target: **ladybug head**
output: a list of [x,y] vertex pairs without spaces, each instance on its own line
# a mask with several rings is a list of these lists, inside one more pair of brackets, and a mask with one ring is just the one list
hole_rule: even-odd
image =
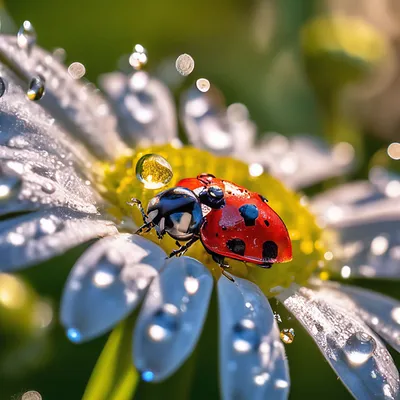
[[198,233],[200,228],[203,217],[200,202],[197,196],[189,189],[182,187],[174,187],[158,194],[150,200],[147,210],[147,218],[146,222],[152,222],[156,227],[157,232],[161,235],[168,233],[173,239],[184,241],[190,240],[193,236]]
[[214,185],[209,185],[211,186],[204,187],[204,188],[199,194],[199,198],[201,203],[204,204],[209,207],[215,209],[219,209],[225,206],[224,192],[223,190],[220,186]]

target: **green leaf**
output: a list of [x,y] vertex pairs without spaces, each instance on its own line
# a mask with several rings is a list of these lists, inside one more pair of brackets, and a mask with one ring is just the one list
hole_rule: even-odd
[[132,398],[139,381],[137,372],[133,365],[131,348],[132,344],[132,336],[134,316],[132,316],[120,323],[112,332],[99,358],[88,383],[82,400],[127,400]]

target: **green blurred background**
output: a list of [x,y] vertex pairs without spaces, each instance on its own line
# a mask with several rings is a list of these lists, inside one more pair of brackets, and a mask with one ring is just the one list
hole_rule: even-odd
[[[131,52],[134,44],[139,43],[146,47],[149,57],[148,70],[160,73],[174,65],[175,58],[182,53],[190,53],[196,61],[195,71],[184,84],[192,83],[198,77],[205,77],[223,90],[228,103],[239,102],[245,103],[261,132],[276,131],[284,134],[309,133],[321,136],[332,142],[346,140],[354,145],[360,163],[353,177],[366,177],[368,169],[375,164],[397,167],[386,155],[386,148],[398,135],[400,124],[398,41],[400,37],[400,7],[392,0],[224,0],[180,1],[150,0],[139,2],[131,0],[115,0],[111,2],[72,0],[5,0],[3,4],[17,27],[27,18],[36,27],[39,44],[48,50],[63,46],[67,53],[67,63],[80,60],[86,67],[88,79],[96,81],[99,74],[117,69],[119,57]],[[15,283],[26,297],[26,304],[50,304],[53,308],[52,322],[41,335],[32,326],[31,314],[36,312],[32,305],[10,324],[10,312],[0,307],[0,399],[19,398],[26,390],[38,390],[45,399],[80,399],[98,357],[106,340],[106,336],[83,345],[70,344],[57,322],[57,309],[63,285],[71,266],[84,249],[80,248],[19,275],[23,280]],[[217,374],[217,329],[212,317],[217,311],[213,309],[196,354],[174,378],[162,385],[141,385],[136,398],[157,399],[218,399]],[[298,324],[280,309],[283,321],[282,327],[293,327],[297,334],[293,344],[286,346],[290,365],[292,382],[291,399],[345,399],[350,397],[312,341]],[[399,298],[398,284],[390,282],[369,282],[367,286]],[[175,85],[174,92],[177,98],[182,87]],[[311,189],[310,194],[321,189],[320,185]]]

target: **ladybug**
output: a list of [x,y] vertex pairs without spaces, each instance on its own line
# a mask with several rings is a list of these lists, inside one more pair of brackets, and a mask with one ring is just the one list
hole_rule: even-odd
[[[177,248],[168,257],[183,255],[191,245],[200,240],[206,250],[220,266],[223,272],[230,266],[225,263],[225,257],[255,264],[268,269],[274,263],[289,262],[292,258],[292,248],[290,238],[285,224],[276,212],[269,206],[266,198],[259,194],[248,190],[232,182],[217,178],[210,174],[201,174],[194,178],[187,178],[178,182],[176,187],[163,191],[151,199],[145,212],[139,200],[133,198],[129,204],[138,206],[142,214],[144,223],[136,233],[141,233],[155,228],[159,239],[167,233],[176,240]],[[183,246],[180,242],[186,242]]]

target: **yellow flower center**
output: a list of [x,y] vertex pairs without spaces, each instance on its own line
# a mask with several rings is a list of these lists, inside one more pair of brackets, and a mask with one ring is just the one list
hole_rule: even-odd
[[[267,296],[274,296],[283,288],[289,286],[292,282],[305,283],[315,269],[321,267],[324,251],[324,247],[320,228],[316,224],[315,218],[300,201],[300,196],[284,187],[278,180],[267,174],[256,177],[250,176],[248,165],[232,158],[215,156],[205,151],[190,147],[177,149],[170,146],[155,146],[147,148],[139,149],[131,156],[118,159],[114,164],[105,164],[105,177],[103,183],[107,196],[116,208],[111,211],[119,218],[130,216],[138,227],[143,223],[139,210],[126,204],[133,198],[141,200],[145,209],[150,199],[162,190],[175,186],[178,181],[184,178],[195,177],[199,174],[205,172],[210,173],[222,179],[232,181],[250,190],[264,195],[268,200],[270,205],[280,216],[286,224],[292,241],[293,251],[293,260],[287,263],[275,264],[269,269],[264,269],[254,265],[229,259],[230,271],[233,275],[246,278],[256,283]],[[136,165],[142,156],[150,153],[157,154],[165,158],[171,166],[173,171],[173,177],[167,186],[157,190],[146,189],[136,176]],[[201,243],[197,242],[185,255],[196,258],[209,268],[216,278],[220,275],[220,268],[206,251]],[[174,240],[166,235],[160,241],[156,236],[154,231],[143,235],[158,244],[168,253],[177,248]]]

